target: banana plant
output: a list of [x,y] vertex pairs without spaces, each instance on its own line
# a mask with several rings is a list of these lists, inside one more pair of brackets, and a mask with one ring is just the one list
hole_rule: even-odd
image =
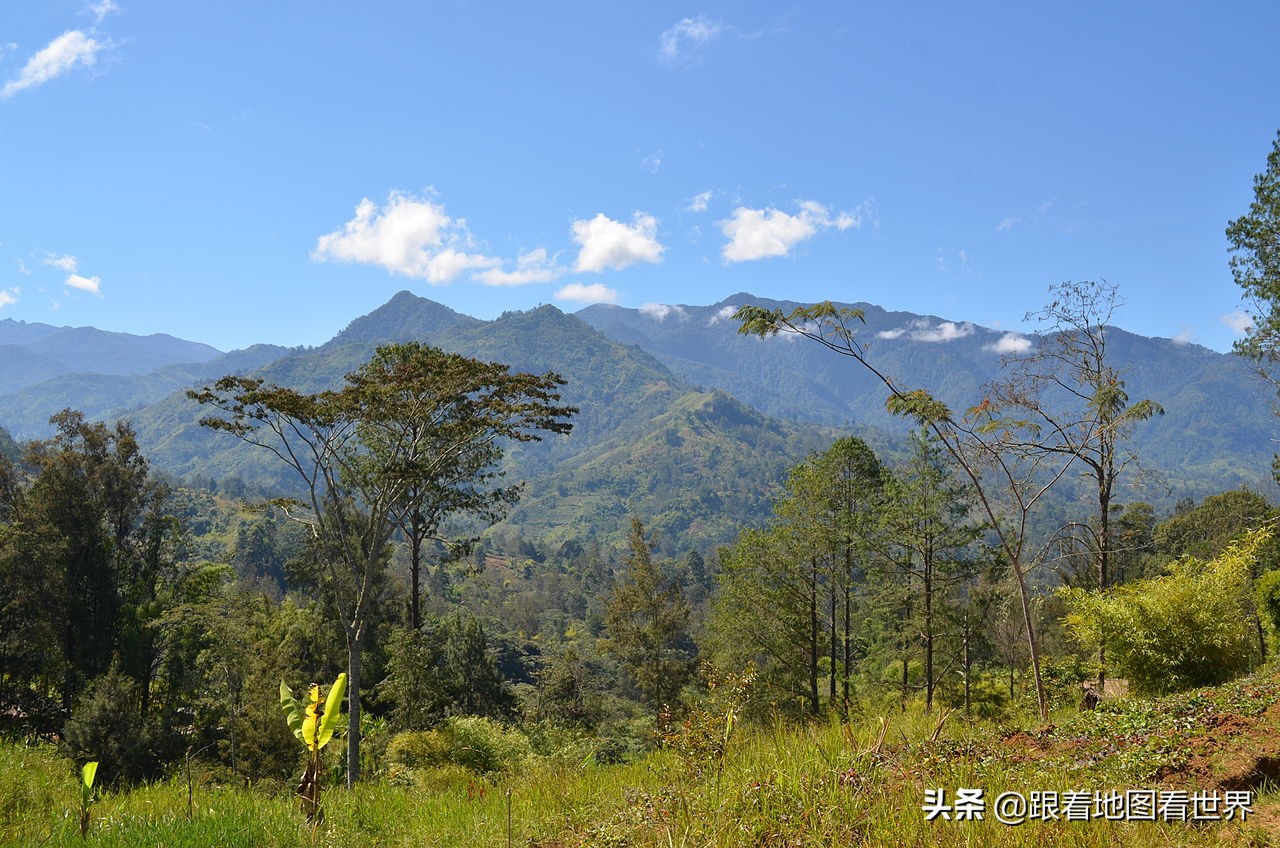
[[81,770],[81,799],[80,822],[80,835],[82,839],[86,839],[90,820],[90,807],[94,799],[94,783],[98,766],[98,761],[91,761],[84,764]]
[[323,812],[319,803],[321,750],[331,740],[338,725],[342,698],[345,692],[347,675],[341,672],[330,688],[326,699],[321,704],[321,692],[319,684],[311,684],[304,704],[296,699],[291,689],[282,681],[280,687],[280,700],[289,727],[309,752],[308,763],[297,789],[303,810],[309,822],[323,822]]

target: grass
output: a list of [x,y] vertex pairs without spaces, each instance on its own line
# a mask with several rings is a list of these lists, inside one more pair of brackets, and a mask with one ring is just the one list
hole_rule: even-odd
[[457,767],[401,774],[397,781],[365,784],[351,792],[335,789],[325,793],[326,823],[314,830],[307,826],[288,788],[247,788],[198,782],[190,812],[185,783],[179,778],[122,792],[105,792],[95,807],[89,838],[82,843],[76,830],[77,780],[74,767],[50,748],[0,744],[0,846],[299,846],[521,846],[525,848],[574,848],[590,846],[915,846],[919,845],[1094,846],[1266,845],[1280,843],[1280,799],[1262,777],[1253,820],[1191,823],[1084,821],[1033,822],[1015,828],[998,823],[989,810],[983,821],[926,821],[922,808],[926,788],[982,787],[989,801],[1006,790],[1122,790],[1148,787],[1214,790],[1238,772],[1248,777],[1248,753],[1280,755],[1280,680],[1271,675],[1154,702],[1111,702],[1095,713],[1061,713],[1051,728],[974,724],[951,717],[934,740],[937,717],[911,712],[889,716],[882,741],[880,721],[744,728],[734,738],[721,768],[688,762],[673,750],[660,750],[627,765],[597,766],[573,761],[535,760],[520,773],[487,780]]

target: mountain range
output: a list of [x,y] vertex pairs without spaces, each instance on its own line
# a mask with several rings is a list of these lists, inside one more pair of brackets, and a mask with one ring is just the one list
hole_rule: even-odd
[[[762,522],[790,467],[843,432],[854,432],[891,455],[907,426],[884,411],[884,387],[851,362],[793,335],[763,339],[740,336],[731,314],[744,303],[785,310],[797,304],[738,294],[709,306],[590,307],[569,315],[549,305],[483,322],[404,291],[318,347],[288,349],[264,344],[227,354],[169,337],[133,337],[87,329],[0,321],[0,360],[5,378],[0,389],[0,425],[22,440],[46,436],[48,415],[70,405],[100,419],[129,418],[155,468],[192,480],[241,480],[274,492],[294,484],[260,451],[198,425],[202,412],[182,391],[229,373],[249,374],[309,392],[336,385],[384,343],[417,340],[528,372],[555,371],[567,379],[562,400],[579,408],[571,435],[512,447],[506,465],[509,475],[527,481],[524,498],[497,531],[552,543],[587,537],[623,539],[630,514],[638,515],[662,537],[701,547],[731,539],[743,524]],[[1244,484],[1267,488],[1275,423],[1268,393],[1243,361],[1193,345],[1107,329],[1108,356],[1122,369],[1130,397],[1157,399],[1167,413],[1134,429],[1133,446],[1162,483],[1142,498],[1155,501],[1201,495]],[[866,319],[857,331],[877,365],[906,387],[927,387],[956,410],[980,400],[983,386],[1000,375],[1002,350],[1018,344],[1016,335],[967,324],[855,303]],[[98,372],[70,369],[91,362]],[[106,350],[120,349],[119,363]]]

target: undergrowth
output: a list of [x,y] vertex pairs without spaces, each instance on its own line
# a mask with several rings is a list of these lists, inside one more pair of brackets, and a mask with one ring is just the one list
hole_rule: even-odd
[[[102,795],[88,839],[81,842],[76,822],[77,786],[74,766],[49,747],[0,744],[0,846],[269,846],[522,846],[526,848],[622,848],[626,846],[734,846],[1078,845],[1269,845],[1266,810],[1276,810],[1277,798],[1269,790],[1256,800],[1254,820],[1205,823],[1055,821],[1003,826],[988,812],[982,821],[927,821],[922,807],[927,789],[982,788],[988,800],[1005,791],[1121,790],[1171,785],[1222,729],[1259,721],[1280,698],[1280,681],[1261,676],[1156,701],[1107,701],[1092,713],[1062,712],[1049,727],[977,724],[910,711],[856,724],[736,726],[694,719],[670,732],[678,742],[629,763],[605,765],[588,758],[531,755],[517,771],[482,773],[453,763],[421,770],[417,780],[367,784],[327,794],[325,823],[316,831],[307,826],[289,787],[239,787],[197,779],[190,805],[183,777]],[[713,741],[690,738],[698,732],[719,734]],[[1278,735],[1272,723],[1255,731]]]

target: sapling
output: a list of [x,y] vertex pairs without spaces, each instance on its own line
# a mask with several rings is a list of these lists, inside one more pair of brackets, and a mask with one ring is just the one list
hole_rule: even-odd
[[323,812],[319,804],[320,786],[320,752],[331,739],[338,724],[340,705],[346,687],[347,675],[341,672],[331,687],[322,705],[320,698],[320,686],[314,683],[310,686],[305,707],[294,697],[291,689],[282,681],[280,688],[281,705],[286,714],[287,723],[297,738],[307,747],[309,754],[308,762],[297,791],[308,820],[317,824],[323,821]]
[[90,808],[94,798],[94,782],[99,761],[91,761],[84,764],[81,769],[81,799],[80,822],[80,835],[82,839],[86,838],[90,820]]

